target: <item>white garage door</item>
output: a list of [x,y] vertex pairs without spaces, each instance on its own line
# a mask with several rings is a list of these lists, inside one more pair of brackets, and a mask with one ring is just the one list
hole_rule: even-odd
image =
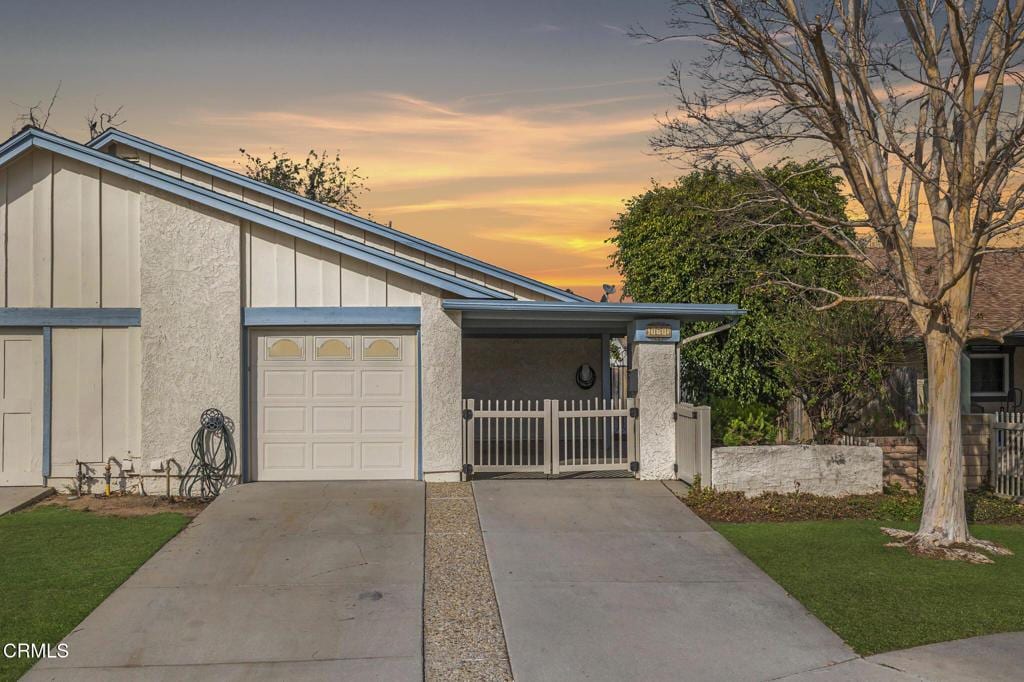
[[257,480],[407,479],[416,477],[416,336],[408,332],[331,329],[326,330],[268,331],[254,335],[255,383],[251,392],[256,398]]

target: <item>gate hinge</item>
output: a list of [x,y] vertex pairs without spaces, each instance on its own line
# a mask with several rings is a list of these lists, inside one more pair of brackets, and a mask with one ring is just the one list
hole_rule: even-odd
[[465,463],[462,468],[463,472],[467,477],[472,475],[473,471],[473,465],[470,463]]
[[467,408],[462,411],[462,416],[464,420],[469,421],[473,416],[473,411]]
[[639,407],[633,407],[629,408],[629,416],[633,418],[638,418],[640,412],[639,411]]
[[678,463],[673,463],[672,466],[673,473],[678,473]]
[[677,421],[679,416],[677,412],[673,411],[672,415],[672,419],[674,422]]
[[639,472],[640,466],[638,461],[633,461],[629,463],[629,470],[634,473],[635,473]]

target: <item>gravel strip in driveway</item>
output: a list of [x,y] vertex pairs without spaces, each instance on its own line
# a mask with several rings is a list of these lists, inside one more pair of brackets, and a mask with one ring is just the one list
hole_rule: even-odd
[[512,680],[505,640],[479,524],[471,483],[427,483],[425,557],[424,630],[425,671],[427,680]]

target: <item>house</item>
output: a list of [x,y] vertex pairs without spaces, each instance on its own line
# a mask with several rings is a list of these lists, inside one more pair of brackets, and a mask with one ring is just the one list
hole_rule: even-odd
[[[628,432],[629,456],[612,464],[648,479],[673,477],[677,350],[680,322],[732,320],[743,312],[731,305],[598,303],[353,215],[332,209],[124,132],[111,130],[84,145],[29,127],[0,145],[0,268],[0,378],[3,386],[0,485],[75,485],[76,477],[95,478],[109,465],[115,479],[137,489],[162,491],[162,478],[178,475],[191,459],[189,444],[204,408],[219,408],[232,423],[240,457],[235,475],[239,481],[362,479],[460,480],[472,462],[465,453],[466,425],[473,413],[462,401],[553,401],[547,417],[593,423],[615,417],[579,443],[588,445]],[[609,340],[626,336],[634,399],[610,403]],[[547,437],[516,437],[515,448],[547,444],[546,458],[554,458],[570,427],[549,423]],[[516,423],[544,420],[527,414]]]
[[[1024,253],[1014,249],[994,249],[981,256],[972,304],[971,328],[975,329],[998,330],[1015,329],[1001,338],[974,337],[967,341],[962,364],[963,386],[962,402],[965,412],[978,413],[1024,410],[1024,297],[1021,286],[1024,281]],[[935,249],[931,247],[914,247],[914,259],[927,287],[934,286]],[[923,353],[913,352],[908,367],[921,384],[916,401],[923,400],[926,371]],[[909,337],[918,338],[919,332],[907,318],[902,331]],[[871,249],[870,257],[882,266],[886,257],[881,250]]]

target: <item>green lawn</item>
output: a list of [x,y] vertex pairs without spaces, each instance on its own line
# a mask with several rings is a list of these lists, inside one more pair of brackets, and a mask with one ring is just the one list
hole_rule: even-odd
[[[6,642],[56,643],[77,625],[144,562],[188,524],[189,518],[176,512],[126,518],[101,515],[52,507],[40,507],[0,518],[0,646]],[[0,658],[0,680],[15,680],[33,665],[33,660]]]
[[1016,552],[1014,557],[998,557],[991,566],[918,558],[901,549],[883,547],[887,539],[878,529],[883,525],[913,529],[909,524],[884,524],[870,519],[779,523],[720,523],[713,526],[862,655],[997,632],[1024,630],[1024,526],[972,526],[975,536],[999,542]]

